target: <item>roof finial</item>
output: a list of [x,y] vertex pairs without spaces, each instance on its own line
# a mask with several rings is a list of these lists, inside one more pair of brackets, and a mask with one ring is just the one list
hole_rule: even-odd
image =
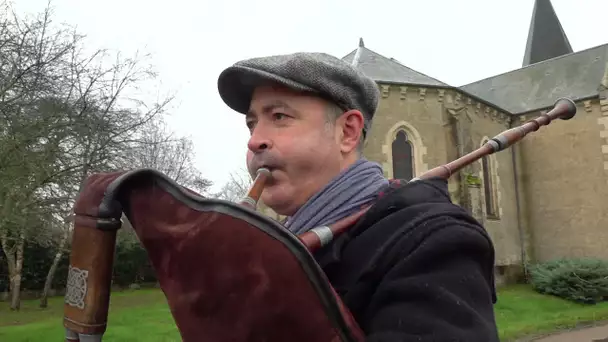
[[359,45],[357,49],[354,58],[353,56],[352,66],[357,67],[360,57],[362,50],[364,47],[363,39],[361,38],[360,37],[359,44]]

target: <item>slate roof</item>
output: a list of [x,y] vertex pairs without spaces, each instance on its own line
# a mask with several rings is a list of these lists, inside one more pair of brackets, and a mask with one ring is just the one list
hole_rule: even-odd
[[[438,80],[409,68],[392,58],[385,57],[365,47],[361,39],[359,46],[361,53],[356,67],[360,69],[365,74],[373,79],[377,82],[381,82],[407,84],[449,87],[448,85]],[[357,51],[357,48],[341,59],[351,63]]]
[[573,52],[571,45],[555,12],[550,0],[536,0],[534,5],[522,67],[532,64],[571,53]]
[[497,105],[515,114],[521,113],[552,106],[558,97],[569,97],[574,100],[586,98],[598,95],[602,78],[608,65],[608,43],[596,47],[541,62],[519,69],[459,87],[465,91]]

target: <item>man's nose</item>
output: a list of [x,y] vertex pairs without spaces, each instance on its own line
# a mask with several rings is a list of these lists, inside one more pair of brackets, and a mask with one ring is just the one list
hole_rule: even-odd
[[254,153],[258,153],[271,148],[272,144],[270,137],[264,131],[260,126],[254,127],[254,129],[248,142],[248,148]]

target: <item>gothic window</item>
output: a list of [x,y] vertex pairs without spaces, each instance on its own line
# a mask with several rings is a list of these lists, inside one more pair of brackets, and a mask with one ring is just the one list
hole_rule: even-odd
[[412,145],[404,131],[400,130],[396,135],[392,145],[393,178],[402,179],[408,181],[412,179],[414,174],[413,165],[413,150]]
[[494,180],[495,170],[493,170],[493,164],[489,156],[487,156],[482,158],[483,185],[484,191],[486,215],[486,217],[497,218],[498,216],[496,190]]

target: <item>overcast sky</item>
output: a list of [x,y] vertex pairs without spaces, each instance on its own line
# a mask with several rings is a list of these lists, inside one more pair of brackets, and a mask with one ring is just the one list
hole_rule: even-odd
[[[175,132],[192,137],[195,145],[197,165],[204,175],[219,186],[228,179],[228,173],[244,167],[248,133],[242,116],[229,109],[217,94],[217,77],[224,68],[243,58],[300,51],[316,51],[329,53],[341,58],[356,48],[360,37],[364,38],[365,46],[387,57],[393,57],[409,67],[452,85],[458,86],[521,67],[534,0],[387,0],[383,1],[343,0],[282,1],[276,0],[169,1],[151,0],[54,0],[55,20],[76,25],[81,33],[86,34],[91,47],[117,49],[129,54],[138,49],[153,54],[153,62],[166,89],[177,91],[176,107],[168,121]],[[608,42],[606,19],[608,0],[552,0],[553,5],[575,52]],[[47,0],[15,0],[20,13],[42,11],[47,4]]]

